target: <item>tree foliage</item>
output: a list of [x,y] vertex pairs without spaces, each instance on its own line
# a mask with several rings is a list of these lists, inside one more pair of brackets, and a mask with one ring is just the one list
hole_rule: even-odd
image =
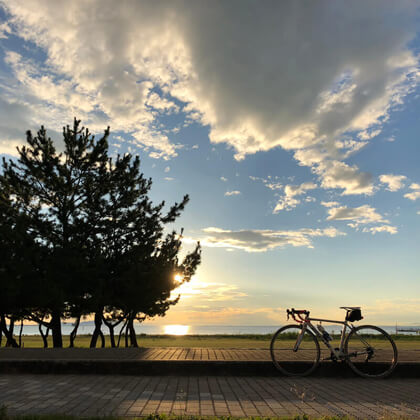
[[8,317],[10,327],[15,320],[27,319],[36,322],[47,331],[51,330],[54,347],[62,347],[61,320],[71,318],[77,320],[70,340],[73,345],[81,317],[94,314],[95,326],[91,346],[96,346],[98,337],[103,341],[102,323],[110,328],[111,344],[115,346],[114,329],[117,325],[123,325],[130,345],[137,346],[133,322],[156,316],[163,316],[170,307],[178,302],[179,297],[172,298],[171,293],[180,283],[174,279],[176,274],[185,282],[190,280],[201,260],[199,244],[180,261],[182,231],[165,233],[165,225],[176,220],[189,200],[188,195],[165,211],[165,202],[154,205],[148,196],[153,182],[140,172],[140,158],[129,154],[113,158],[109,156],[108,142],[109,130],[98,140],[75,119],[72,127],[66,126],[63,130],[64,150],[59,153],[43,126],[34,137],[28,130],[26,145],[18,149],[19,157],[16,161],[3,159],[0,181],[0,250],[3,257],[0,263],[1,296],[0,303],[1,328],[10,345],[15,345],[3,321]]

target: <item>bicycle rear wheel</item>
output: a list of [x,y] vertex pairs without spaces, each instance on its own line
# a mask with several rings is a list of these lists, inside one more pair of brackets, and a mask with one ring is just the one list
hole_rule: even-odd
[[294,349],[298,338],[302,330],[302,325],[288,325],[279,329],[273,336],[270,346],[270,351],[272,360],[277,369],[287,376],[306,376],[313,372],[319,364],[320,356],[320,349],[318,341],[314,334],[308,330],[305,331],[302,339],[296,351]]
[[376,326],[367,325],[357,327],[350,332],[346,339],[344,347],[347,362],[353,371],[362,377],[371,378],[383,378],[391,374],[396,367],[398,356],[397,348],[393,340],[388,333]]

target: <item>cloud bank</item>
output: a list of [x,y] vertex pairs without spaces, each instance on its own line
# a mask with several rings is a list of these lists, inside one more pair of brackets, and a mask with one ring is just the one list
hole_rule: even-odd
[[46,57],[42,64],[19,52],[8,52],[6,62],[13,74],[10,80],[0,81],[4,105],[13,115],[8,131],[0,124],[3,141],[16,141],[16,130],[22,130],[21,122],[33,124],[46,121],[58,127],[76,114],[93,128],[110,124],[114,130],[126,133],[133,143],[145,148],[152,157],[168,159],[176,156],[178,147],[158,123],[162,115],[183,113],[187,121],[195,121],[209,126],[209,139],[215,143],[225,143],[234,149],[236,158],[278,147],[290,150],[299,165],[308,166],[319,179],[321,188],[340,189],[343,194],[373,194],[372,176],[344,161],[379,134],[392,109],[400,104],[418,83],[418,58],[406,47],[415,34],[415,3],[408,1],[387,1],[371,0],[348,7],[347,2],[264,1],[264,8],[259,1],[242,0],[202,2],[180,1],[145,1],[127,0],[116,8],[113,0],[90,1],[18,0],[8,2],[1,0],[9,19],[0,29],[1,38],[14,34],[40,49]]

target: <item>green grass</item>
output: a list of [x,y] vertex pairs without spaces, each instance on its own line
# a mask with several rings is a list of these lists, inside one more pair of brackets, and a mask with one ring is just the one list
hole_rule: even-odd
[[[268,348],[271,339],[271,335],[240,335],[236,336],[220,335],[175,336],[165,335],[145,335],[141,334],[137,336],[139,346],[148,348],[159,347],[187,347],[224,348]],[[40,336],[23,336],[22,341],[25,348],[39,348],[44,345]],[[85,348],[89,347],[91,337],[88,335],[81,335],[76,338],[75,347]],[[63,341],[66,348],[69,344],[69,336],[63,336]],[[105,335],[106,347],[110,347],[109,338]],[[52,347],[52,340],[49,336],[49,346]],[[124,346],[124,341],[122,338],[121,346]],[[5,341],[3,337],[3,346]]]
[[[155,347],[177,347],[192,348],[197,347],[219,349],[223,348],[250,349],[268,349],[272,335],[271,334],[257,335],[250,334],[236,335],[191,335],[181,336],[159,335],[150,335],[140,334],[138,337],[138,343],[140,347],[152,348]],[[420,349],[420,336],[392,336],[395,340],[399,349],[403,350],[416,349]],[[24,348],[40,348],[44,346],[40,336],[24,336],[22,340]],[[74,347],[85,348],[89,347],[91,337],[88,335],[82,335],[77,337]],[[333,347],[338,347],[339,341],[339,336],[335,336],[332,343]],[[69,343],[69,337],[63,335],[64,347],[68,347]],[[285,341],[293,342],[293,337],[285,337]],[[106,335],[106,347],[110,346],[109,339]],[[52,340],[49,336],[49,347],[52,347]],[[3,336],[3,347],[6,342]],[[124,339],[120,345],[124,347]],[[370,342],[374,343],[375,339]]]

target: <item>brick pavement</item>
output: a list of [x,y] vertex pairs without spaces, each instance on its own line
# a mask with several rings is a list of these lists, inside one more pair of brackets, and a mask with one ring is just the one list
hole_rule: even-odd
[[72,375],[0,375],[0,405],[6,405],[10,414],[62,414],[88,416],[104,415],[139,416],[155,413],[179,414],[186,415],[281,416],[304,414],[316,416],[329,415],[348,415],[360,418],[388,418],[397,416],[401,418],[420,418],[420,379],[406,379],[370,380],[355,378],[292,378],[189,376],[180,377],[168,376]]

